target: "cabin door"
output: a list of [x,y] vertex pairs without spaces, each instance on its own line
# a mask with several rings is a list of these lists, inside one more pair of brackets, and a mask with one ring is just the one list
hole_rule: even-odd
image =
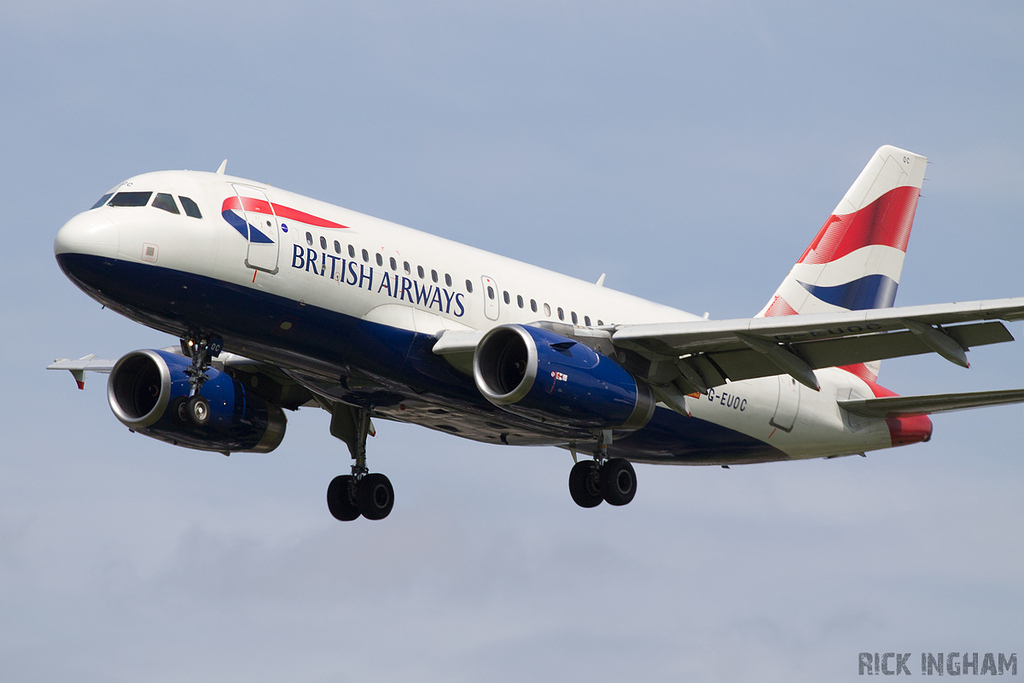
[[278,219],[266,195],[259,189],[241,185],[233,185],[235,191],[239,198],[248,226],[248,247],[245,261],[245,265],[250,268],[274,274],[278,273],[278,261],[280,248]]
[[800,385],[791,375],[780,375],[777,377],[778,383],[778,397],[776,409],[774,415],[770,420],[770,424],[787,432],[792,430],[798,413],[800,398]]

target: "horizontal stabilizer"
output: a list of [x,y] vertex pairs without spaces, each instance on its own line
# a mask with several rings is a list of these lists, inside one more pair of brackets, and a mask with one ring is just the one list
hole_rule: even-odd
[[989,406],[1024,402],[1024,389],[927,395],[923,396],[899,396],[862,399],[839,400],[838,405],[852,414],[865,417],[886,418],[936,413]]

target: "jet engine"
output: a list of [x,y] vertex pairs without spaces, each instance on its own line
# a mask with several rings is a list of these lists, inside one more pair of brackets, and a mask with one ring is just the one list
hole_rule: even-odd
[[611,359],[574,340],[544,329],[521,325],[503,325],[490,330],[477,345],[473,360],[474,379],[478,390],[492,403],[503,409],[540,422],[575,428],[636,430],[647,424],[654,412],[655,400],[652,390]]
[[226,373],[210,367],[200,393],[209,403],[209,417],[202,426],[189,419],[183,407],[188,398],[190,387],[185,370],[191,365],[190,359],[162,350],[138,350],[120,358],[112,369],[107,387],[108,402],[117,419],[134,431],[176,445],[207,451],[267,453],[275,449],[283,439],[287,420],[281,408],[247,391],[244,385]]

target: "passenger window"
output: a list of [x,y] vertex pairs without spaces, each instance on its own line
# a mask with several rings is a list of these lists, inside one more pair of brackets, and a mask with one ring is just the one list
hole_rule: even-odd
[[563,320],[565,319],[563,310],[561,307],[557,307],[557,312],[559,320]]
[[417,266],[417,271],[419,279],[420,277],[422,280],[425,276],[424,270],[422,266]]
[[113,193],[107,193],[100,198],[95,204],[90,207],[90,211],[92,209],[98,208],[106,203],[113,195]]
[[341,248],[340,243],[336,240],[333,242],[334,250],[337,254],[341,254]]
[[391,257],[390,260],[390,266],[392,270],[397,271],[397,262],[395,258]]
[[376,262],[378,266],[383,266],[383,258],[381,254],[377,252],[376,257]]
[[604,322],[602,320],[598,319],[597,322],[598,326],[604,326]]
[[403,264],[403,268],[405,273],[407,274],[411,274],[411,267],[408,261],[404,261]]
[[471,281],[467,279],[466,282],[466,288],[468,293],[472,293],[473,291],[473,286]]
[[584,316],[584,318],[585,326],[590,327],[591,325],[591,320],[588,316]]
[[490,286],[487,287],[487,292],[488,298],[493,300],[495,297],[494,289]]
[[431,277],[433,282],[436,283],[438,282],[438,275],[436,270],[431,270]]
[[139,207],[147,205],[153,192],[119,192],[109,201],[109,206],[116,207]]
[[530,299],[530,304],[532,312],[536,313],[538,311],[538,307],[536,302],[534,299]]
[[349,246],[348,244],[348,249],[349,257],[354,259],[356,255],[355,248],[350,244]]
[[320,240],[321,249],[326,250],[327,248],[327,242],[325,237],[321,235]]
[[579,323],[578,322],[578,318],[576,312],[571,312],[571,319],[574,325]]
[[363,249],[362,252],[362,257],[364,262],[369,262],[369,255],[367,250]]
[[445,276],[445,280],[446,286],[451,287],[452,285],[452,279],[450,275],[446,273]]
[[310,232],[306,232],[305,239],[306,237],[306,242],[308,246],[312,246],[313,242],[313,240],[312,236]]
[[172,195],[165,193],[158,193],[155,198],[152,205],[154,207],[177,215],[180,214]]
[[521,295],[517,295],[517,302],[518,306],[520,309],[524,308],[524,300],[522,296]]
[[544,314],[547,318],[551,316],[551,309],[549,303],[545,303],[543,304]]
[[508,291],[504,291],[503,294],[503,299],[505,304],[509,304],[510,302],[510,296]]
[[195,218],[201,219],[202,215],[198,206],[191,198],[184,196],[179,196],[179,199],[184,210],[187,216]]

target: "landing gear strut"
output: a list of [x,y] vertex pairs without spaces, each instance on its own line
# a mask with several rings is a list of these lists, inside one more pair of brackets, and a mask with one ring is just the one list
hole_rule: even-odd
[[571,496],[578,505],[585,508],[597,507],[603,500],[614,506],[626,505],[634,498],[636,491],[636,478],[634,470],[630,462],[621,458],[607,458],[607,448],[611,441],[611,433],[607,431],[601,433],[593,460],[578,461],[569,472],[569,488]]
[[347,443],[353,462],[350,475],[339,475],[330,483],[327,493],[327,503],[332,516],[341,521],[351,521],[361,516],[373,520],[383,519],[391,512],[394,501],[393,487],[385,475],[378,473],[370,473],[366,465],[366,437],[374,433],[370,418],[369,410],[335,402],[332,413],[331,434]]
[[197,426],[202,427],[209,423],[211,413],[208,401],[200,393],[203,385],[208,379],[206,372],[210,364],[211,359],[217,357],[223,349],[223,340],[219,337],[190,330],[186,336],[180,340],[183,354],[192,358],[192,365],[184,371],[189,379],[190,390],[188,398],[177,406],[178,417],[184,421],[188,420]]

